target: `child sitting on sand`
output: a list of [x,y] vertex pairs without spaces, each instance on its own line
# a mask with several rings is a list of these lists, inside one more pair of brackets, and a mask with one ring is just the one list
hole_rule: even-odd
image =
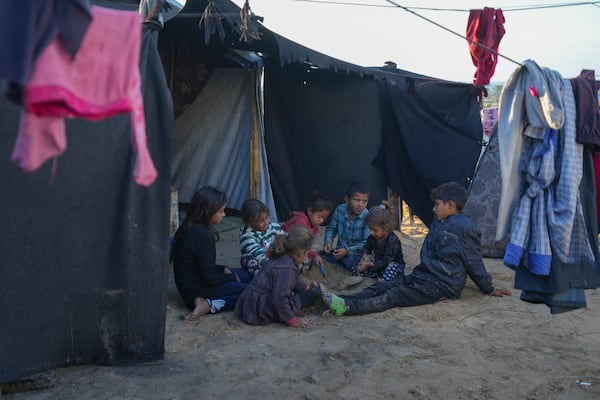
[[463,186],[455,182],[448,182],[432,190],[431,197],[434,203],[433,209],[435,216],[421,249],[421,261],[409,275],[399,277],[395,281],[377,283],[357,293],[341,296],[329,293],[323,285],[319,286],[324,300],[335,315],[354,315],[380,312],[398,306],[411,306],[433,303],[446,298],[457,299],[465,286],[467,275],[472,279],[480,290],[486,295],[502,297],[511,295],[510,291],[493,286],[491,277],[484,267],[481,251],[479,228],[461,211],[467,199],[467,192]]
[[[333,214],[330,222],[326,229],[324,246],[323,251],[325,256],[325,260],[334,264],[341,265],[353,273],[357,273],[357,266],[361,258],[361,252],[365,245],[370,232],[365,223],[365,219],[368,213],[367,207],[369,196],[369,186],[363,182],[354,181],[349,183],[344,198],[345,202],[337,206]],[[333,243],[335,238],[337,238],[337,242],[334,249]]]
[[[319,228],[331,213],[333,206],[332,202],[325,196],[318,192],[314,192],[309,199],[304,211],[292,211],[289,218],[282,226],[283,231],[288,231],[293,225],[300,225],[309,229],[315,238],[316,238],[319,232]],[[314,265],[322,265],[322,260],[318,252],[310,250],[308,254],[308,260]]]
[[[381,204],[370,209],[365,221],[370,230],[370,235],[362,252],[362,258],[358,266],[358,273],[362,276],[370,277],[382,281],[394,281],[397,276],[403,276],[405,265],[401,243],[399,237],[393,232],[391,219],[392,217],[385,204]],[[371,260],[370,253],[374,254]]]
[[293,225],[285,235],[277,235],[269,248],[267,253],[269,260],[241,295],[236,304],[235,311],[246,323],[254,325],[264,325],[274,322],[285,323],[289,326],[302,328],[308,325],[308,319],[296,315],[300,309],[312,305],[315,297],[315,285],[308,285],[299,277],[302,265],[313,242],[313,234],[306,228],[299,225]]
[[241,268],[233,269],[216,264],[216,247],[215,242],[221,238],[215,227],[224,218],[227,201],[226,195],[222,189],[211,186],[204,186],[197,191],[192,199],[190,208],[183,222],[174,235],[175,242],[173,252],[173,260],[174,278],[177,289],[186,305],[192,312],[181,317],[187,320],[193,320],[205,314],[232,310],[238,298],[250,280],[249,274]]
[[270,221],[270,211],[267,205],[257,199],[252,198],[245,201],[242,206],[241,211],[242,219],[244,224],[240,230],[240,236],[241,266],[249,272],[252,277],[255,276],[260,269],[267,261],[266,251],[276,235],[284,234],[284,232],[279,224]]

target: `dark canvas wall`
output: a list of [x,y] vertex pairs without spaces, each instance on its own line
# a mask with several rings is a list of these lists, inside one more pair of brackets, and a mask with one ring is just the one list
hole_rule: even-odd
[[[176,101],[183,98],[179,86],[193,99],[192,93],[202,89],[202,77],[210,72],[211,66],[232,59],[230,48],[259,53],[264,65],[264,111],[265,141],[271,183],[278,219],[285,220],[291,211],[303,209],[306,198],[315,190],[325,193],[336,204],[342,202],[348,181],[358,179],[371,185],[370,207],[387,198],[387,188],[391,188],[409,203],[415,214],[428,224],[432,218],[430,190],[442,182],[455,179],[468,187],[481,149],[482,130],[477,97],[471,92],[474,86],[445,81],[394,68],[369,68],[347,63],[307,48],[270,31],[253,20],[252,25],[261,32],[260,40],[240,41],[239,7],[227,0],[219,0],[212,3],[220,17],[207,20],[223,26],[225,37],[221,37],[202,24],[199,29],[194,18],[183,18],[165,29],[161,49]],[[193,55],[175,49],[169,42],[179,40],[195,41]],[[187,4],[183,12],[198,13],[204,10],[205,0]],[[253,68],[252,63],[240,62],[238,57],[238,63],[244,68]]]
[[378,162],[385,174],[387,184],[408,204],[411,209],[425,224],[429,225],[433,219],[432,204],[430,197],[431,189],[445,182],[456,181],[467,188],[472,180],[477,161],[482,147],[482,128],[477,99],[471,91],[471,85],[434,80],[422,80],[409,78],[394,85],[383,83],[381,87],[382,121],[382,144]]
[[9,161],[18,128],[19,108],[5,99],[0,100],[0,313],[0,383],[37,372],[61,366],[84,364],[114,364],[156,361],[163,358],[169,245],[169,192],[172,110],[172,104],[153,39],[145,34],[141,61],[149,150],[160,176],[149,189],[141,187],[133,182],[133,153],[130,142],[129,115],[122,115],[98,122],[71,120],[67,123],[67,150],[57,161],[56,175],[52,183],[51,161],[34,173],[25,172]]
[[270,175],[278,214],[284,221],[292,210],[303,210],[305,200],[315,189],[328,195],[336,205],[343,202],[346,187],[351,180],[357,179],[369,183],[371,189],[369,205],[375,205],[387,197],[387,189],[381,173],[372,164],[380,144],[380,116],[377,83],[371,79],[364,79],[344,73],[339,74],[329,70],[316,70],[300,64],[290,64],[282,69],[271,63],[265,67],[265,133]]
[[328,195],[336,204],[342,202],[347,184],[350,180],[357,179],[369,183],[371,188],[369,207],[376,205],[387,198],[387,187],[393,189],[427,225],[433,217],[429,195],[432,188],[444,182],[456,181],[468,187],[481,150],[482,130],[477,99],[470,91],[471,85],[448,82],[422,77],[403,71],[389,74],[389,80],[379,80],[350,73],[311,68],[307,65],[291,64],[280,67],[275,63],[267,63],[265,69],[265,126],[267,151],[272,184],[278,215],[287,216],[290,211],[302,209],[304,199],[315,189]]

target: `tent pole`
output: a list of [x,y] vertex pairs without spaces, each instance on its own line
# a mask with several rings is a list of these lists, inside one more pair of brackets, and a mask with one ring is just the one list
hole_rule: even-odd
[[403,214],[402,206],[402,202],[400,198],[392,189],[388,187],[387,190],[387,201],[388,209],[392,217],[393,224],[392,229],[400,231],[401,229]]
[[252,133],[250,143],[250,152],[249,163],[250,177],[249,175],[250,183],[250,198],[258,198],[261,192],[260,187],[261,183],[260,174],[260,163],[258,119],[259,117],[257,99],[257,86],[258,82],[257,77],[257,72],[255,69],[252,73],[252,88],[253,92],[251,97],[252,99]]

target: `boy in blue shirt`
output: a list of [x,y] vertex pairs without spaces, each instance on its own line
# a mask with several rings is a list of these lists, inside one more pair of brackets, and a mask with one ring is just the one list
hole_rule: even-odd
[[[325,260],[331,263],[343,266],[354,274],[357,273],[357,266],[360,261],[362,255],[362,251],[370,234],[370,230],[365,223],[365,219],[368,214],[367,206],[369,197],[369,186],[361,182],[353,181],[347,187],[345,198],[345,202],[337,206],[332,216],[331,222],[327,227],[325,232],[324,255]],[[335,248],[333,246],[334,238],[338,237]]]

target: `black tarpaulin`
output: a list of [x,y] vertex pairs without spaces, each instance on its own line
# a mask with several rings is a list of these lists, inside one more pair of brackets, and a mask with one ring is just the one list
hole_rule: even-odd
[[278,214],[285,217],[292,210],[302,209],[304,200],[313,190],[318,190],[332,198],[334,203],[343,201],[346,186],[350,180],[358,179],[369,183],[371,190],[369,205],[373,206],[387,198],[387,187],[391,188],[410,206],[414,213],[429,225],[433,217],[430,190],[443,182],[456,181],[467,187],[472,178],[481,149],[482,129],[477,99],[470,91],[472,85],[449,82],[423,76],[400,70],[391,71],[377,70],[375,76],[341,73],[305,64],[288,64],[282,67],[274,60],[265,66],[265,120],[266,144],[273,191]]
[[[211,23],[220,23],[223,27],[224,39],[215,33],[205,45],[216,60],[229,48],[252,51],[264,58],[265,140],[272,189],[278,218],[284,221],[291,211],[303,209],[306,197],[316,189],[329,196],[336,204],[342,201],[347,184],[354,179],[363,180],[371,185],[370,207],[387,198],[388,186],[400,195],[427,224],[433,217],[429,195],[432,188],[445,181],[456,180],[467,186],[481,149],[482,130],[477,99],[470,91],[472,85],[449,82],[390,67],[363,67],[345,62],[305,47],[267,29],[256,19],[249,18],[253,28],[261,33],[260,39],[241,40],[239,7],[227,0],[215,0],[211,5]],[[180,17],[205,11],[206,1],[188,2]],[[200,27],[202,34],[207,28],[204,22]]]
[[437,80],[423,80],[408,78],[392,85],[385,81],[381,82],[382,126],[382,145],[377,163],[385,173],[387,183],[409,206],[415,215],[429,226],[433,218],[432,205],[430,198],[431,189],[444,182],[455,181],[463,185],[467,188],[472,178],[481,149],[482,128],[477,99],[470,91],[471,85],[454,83]]
[[290,211],[304,209],[304,200],[315,190],[328,195],[336,205],[342,202],[348,183],[352,180],[361,180],[369,184],[371,189],[369,205],[374,205],[387,197],[387,189],[382,175],[372,164],[380,144],[380,119],[377,82],[371,79],[362,79],[354,75],[338,74],[329,70],[315,69],[299,64],[291,64],[282,69],[277,65],[266,65],[265,74],[265,120],[266,144],[273,191],[278,214],[282,220],[286,220]]
[[56,176],[51,183],[51,161],[33,173],[26,173],[10,161],[19,121],[19,108],[4,98],[0,99],[0,274],[0,383],[56,367],[84,364],[126,364],[152,362],[163,359],[168,275],[171,129],[172,125],[172,103],[154,41],[147,31],[144,35],[140,64],[141,68],[149,150],[159,174],[157,180],[147,189],[133,182],[134,153],[130,143],[129,115],[120,115],[96,123],[77,119],[67,121],[67,150],[57,160]]

